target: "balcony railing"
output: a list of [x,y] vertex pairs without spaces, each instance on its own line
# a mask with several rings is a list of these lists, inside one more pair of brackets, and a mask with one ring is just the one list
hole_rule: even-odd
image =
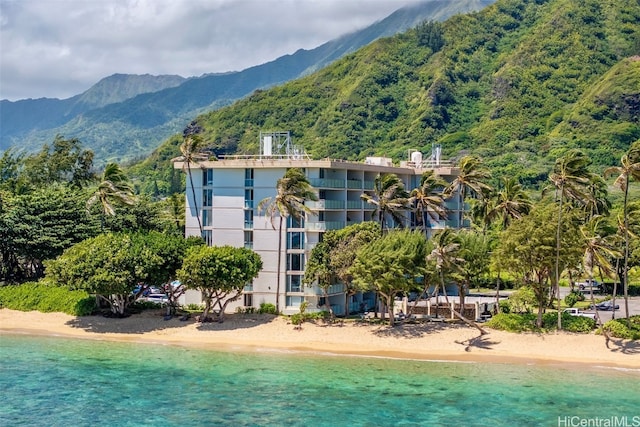
[[363,184],[363,189],[366,190],[373,190],[374,188],[374,181],[364,181]]
[[358,209],[358,210],[363,208],[363,202],[360,200],[348,200],[347,203],[347,209]]
[[345,221],[320,221],[318,222],[307,222],[304,228],[308,231],[321,231],[334,230],[341,229],[345,227]]
[[362,189],[363,184],[362,181],[358,180],[347,180],[346,182],[348,190],[349,189]]
[[244,228],[247,229],[252,229],[253,227],[253,221],[245,221],[244,224]]
[[305,202],[306,206],[313,210],[336,209],[342,210],[345,206],[345,202],[342,200],[332,200],[322,199],[317,201],[309,201]]
[[245,200],[244,203],[244,208],[247,209],[253,209],[254,205],[254,201],[252,200]]
[[311,185],[316,188],[345,188],[345,180],[337,179],[316,178],[312,178],[308,181],[310,181]]
[[254,185],[254,180],[252,179],[245,179],[245,187],[253,187]]

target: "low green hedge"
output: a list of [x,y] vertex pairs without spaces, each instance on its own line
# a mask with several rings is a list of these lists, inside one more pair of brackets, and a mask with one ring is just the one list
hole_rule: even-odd
[[[512,332],[547,332],[557,330],[557,312],[544,313],[542,321],[543,325],[540,329],[536,325],[537,314],[522,314],[500,313],[492,317],[486,324],[490,328]],[[562,319],[563,330],[570,332],[589,333],[595,328],[596,324],[594,320],[588,317],[572,316],[563,312]]]
[[91,296],[84,291],[77,290],[71,291],[65,287],[53,286],[47,285],[41,282],[30,282],[19,285],[11,285],[0,287],[0,307],[5,308],[22,311],[61,312],[76,316],[83,316],[92,314],[96,310],[95,297]]
[[[603,328],[607,329],[607,330],[611,336],[618,338],[636,340],[640,340],[640,315],[630,316],[628,324],[626,319],[614,319],[609,321],[604,324]],[[603,333],[600,328],[597,333]]]

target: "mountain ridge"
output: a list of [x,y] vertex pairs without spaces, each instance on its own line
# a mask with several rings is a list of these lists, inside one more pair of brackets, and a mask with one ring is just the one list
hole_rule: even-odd
[[[468,0],[456,2],[454,6],[447,0],[434,0],[420,3],[394,12],[387,17],[360,31],[345,35],[311,50],[302,50],[241,71],[188,78],[172,76],[176,79],[186,79],[178,86],[168,86],[135,94],[126,99],[117,99],[98,108],[82,108],[88,105],[81,96],[93,90],[94,94],[98,90],[92,87],[87,92],[58,102],[47,99],[31,110],[26,100],[12,102],[4,100],[0,102],[0,150],[5,150],[12,146],[19,146],[24,149],[34,151],[45,143],[49,143],[57,134],[78,138],[89,148],[95,151],[97,161],[123,161],[148,154],[170,135],[180,130],[198,114],[227,105],[257,90],[266,89],[320,69],[336,59],[379,37],[402,31],[419,21],[434,16],[438,18],[483,7],[494,0]],[[56,106],[61,112],[52,116],[46,116]],[[27,126],[21,126],[23,118],[37,115],[27,122]],[[38,109],[42,114],[31,114]]]

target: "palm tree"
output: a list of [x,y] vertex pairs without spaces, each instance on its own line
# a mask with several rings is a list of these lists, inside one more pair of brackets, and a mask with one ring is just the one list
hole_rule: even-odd
[[431,237],[429,232],[430,226],[429,219],[436,221],[442,217],[446,216],[446,209],[444,206],[444,198],[441,189],[447,185],[446,181],[432,171],[427,171],[422,175],[420,185],[418,188],[413,189],[410,195],[412,200],[415,204],[416,210],[421,217],[423,227],[427,238]]
[[[446,302],[450,305],[445,285],[445,275],[456,272],[459,264],[464,262],[463,258],[458,257],[460,248],[459,238],[451,228],[442,230],[433,236],[433,248],[426,258],[427,262],[435,262],[436,268],[439,278],[439,285],[443,290]],[[469,320],[456,310],[452,309],[454,315],[469,325],[475,327],[480,330],[481,334],[485,335],[486,331],[474,322]],[[436,289],[436,296],[440,292]]]
[[467,195],[474,194],[481,196],[486,193],[482,191],[491,188],[484,181],[488,180],[491,176],[490,171],[482,165],[481,159],[475,156],[465,156],[460,160],[459,167],[459,173],[456,177],[445,190],[445,196],[449,198],[456,194],[458,198],[459,224],[461,225],[463,221],[464,211],[462,207]]
[[628,268],[629,246],[628,200],[628,188],[631,179],[640,181],[640,140],[636,140],[631,146],[628,152],[623,155],[621,159],[621,166],[607,168],[604,174],[606,178],[614,174],[618,174],[614,184],[624,192],[623,211],[624,252],[623,253],[623,282],[626,318],[629,319],[628,296]]
[[588,219],[597,215],[608,215],[611,204],[608,198],[608,193],[606,181],[599,175],[595,174],[591,174],[588,184],[585,186],[589,196],[585,201],[583,209]]
[[489,212],[488,216],[491,220],[500,218],[503,231],[508,227],[512,220],[521,218],[525,215],[529,213],[532,207],[532,202],[514,177],[502,177],[503,188],[496,194],[495,204]]
[[[613,244],[610,240],[613,232],[605,221],[605,217],[600,215],[596,215],[580,227],[584,251],[583,264],[584,269],[587,273],[592,284],[594,277],[594,268],[598,267],[601,274],[607,277],[611,277],[615,270],[610,261],[611,258],[620,258],[621,254],[615,249]],[[592,291],[591,296],[592,304],[595,305],[595,299]],[[596,309],[599,324],[600,322],[598,311]],[[613,296],[614,300],[613,303],[615,306],[615,292]],[[615,318],[615,309],[613,314]]]
[[133,205],[136,201],[133,193],[133,189],[127,177],[117,163],[109,163],[105,168],[101,180],[96,190],[86,202],[87,209],[89,209],[95,204],[99,202],[101,206],[101,230],[104,231],[105,215],[115,216],[115,211],[114,206],[120,204]]
[[183,169],[186,169],[189,178],[192,194],[193,202],[199,229],[200,235],[203,233],[203,229],[197,202],[193,181],[191,164],[199,161],[206,160],[208,156],[199,152],[204,140],[199,134],[203,129],[193,121],[183,132],[183,141],[180,147],[180,149],[182,156],[172,159],[172,161],[183,161]]
[[282,178],[278,179],[276,186],[276,196],[272,197],[268,197],[260,201],[257,207],[258,212],[264,212],[270,219],[273,228],[275,229],[274,219],[276,215],[279,217],[278,228],[278,250],[276,296],[276,311],[280,312],[279,302],[281,281],[282,232],[283,228],[283,221],[285,218],[292,217],[299,220],[303,219],[305,214],[312,212],[305,204],[306,200],[316,201],[319,199],[302,170],[298,168],[287,169]]
[[405,217],[400,213],[408,208],[410,200],[409,194],[405,189],[403,182],[396,174],[378,174],[374,181],[374,196],[364,193],[360,196],[362,200],[376,207],[372,214],[372,218],[377,215],[378,221],[380,224],[382,233],[389,229],[386,226],[386,217],[389,216],[402,228],[404,224]]
[[558,208],[556,238],[556,253],[554,283],[556,293],[558,309],[558,330],[562,329],[562,313],[560,307],[560,290],[559,283],[560,269],[561,229],[563,206],[565,198],[580,204],[584,205],[589,196],[588,192],[585,187],[589,184],[591,175],[587,168],[591,163],[590,159],[579,150],[571,150],[563,156],[557,159],[552,172],[548,177],[555,189],[557,198],[559,198]]

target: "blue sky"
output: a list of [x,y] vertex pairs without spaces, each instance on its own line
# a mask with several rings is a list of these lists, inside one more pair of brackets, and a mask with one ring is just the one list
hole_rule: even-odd
[[64,99],[83,92],[104,77],[115,73],[138,74],[176,74],[187,77],[217,72],[235,71],[267,62],[300,49],[311,49],[342,35],[365,27],[387,16],[394,11],[418,0],[0,0],[0,99],[15,100],[29,98],[52,97]]

